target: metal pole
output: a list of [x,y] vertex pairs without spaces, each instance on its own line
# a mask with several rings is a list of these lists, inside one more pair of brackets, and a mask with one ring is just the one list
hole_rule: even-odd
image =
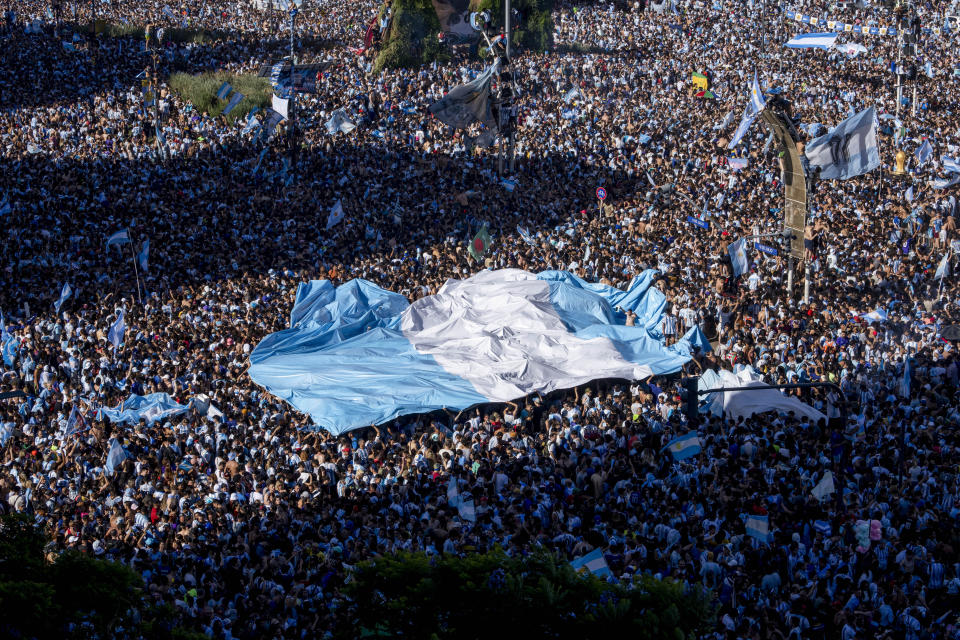
[[913,86],[912,103],[912,115],[915,119],[917,108],[917,87],[915,82]]
[[793,282],[793,271],[794,267],[793,256],[789,254],[788,259],[787,289],[788,300],[792,294]]
[[809,261],[805,261],[804,286],[804,293],[803,304],[809,304],[810,288],[810,281],[811,269]]
[[290,121],[291,170],[291,174],[294,182],[296,182],[296,94],[294,83],[294,71],[296,63],[295,56],[295,18],[297,11],[295,7],[291,6],[290,11],[290,62],[291,66],[290,73],[290,107],[289,111]]
[[505,52],[508,64],[510,59],[511,51],[511,4],[510,0],[505,0],[504,6],[505,8]]
[[142,300],[140,284],[137,265],[137,258],[136,253],[134,247],[134,241],[128,229],[129,242],[131,249],[131,253],[133,260],[133,264],[135,273],[135,277],[137,288],[138,298],[138,302],[142,305]]
[[898,54],[896,70],[897,74],[897,91],[895,115],[898,120],[899,118],[902,93],[902,71],[901,67],[903,46],[902,43],[902,26],[898,24]]

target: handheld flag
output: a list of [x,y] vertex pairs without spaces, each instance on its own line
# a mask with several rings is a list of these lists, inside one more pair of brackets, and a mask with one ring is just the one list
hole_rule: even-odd
[[941,160],[942,165],[945,172],[950,173],[960,173],[960,163],[956,160],[947,156],[943,156]]
[[60,296],[54,304],[55,310],[58,315],[62,305],[72,294],[72,290],[69,283],[65,283],[62,288]]
[[72,409],[65,429],[60,439],[61,443],[74,434],[79,433],[85,430],[85,419],[78,409],[76,404]]
[[517,228],[518,233],[524,242],[531,246],[537,247],[536,241],[530,233],[528,229],[518,225]]
[[742,158],[728,157],[727,160],[728,167],[734,172],[738,172],[748,167],[750,161],[746,158]]
[[241,93],[237,91],[232,96],[229,102],[222,112],[222,115],[226,116],[230,114],[235,107],[243,100],[245,96]]
[[115,437],[110,442],[110,447],[107,456],[105,467],[105,473],[108,475],[112,475],[115,471],[117,466],[123,462],[128,456],[128,455]]
[[121,309],[114,324],[111,327],[108,333],[108,339],[115,349],[119,348],[124,339],[126,329],[125,322],[125,312]]
[[808,33],[804,34],[799,34],[786,43],[785,47],[799,49],[806,48],[829,49],[833,47],[838,36],[838,33]]
[[916,150],[915,155],[917,160],[918,166],[922,166],[929,158],[932,154],[933,150],[929,139],[925,139],[922,145]]
[[770,537],[769,530],[769,521],[767,516],[746,515],[745,522],[746,534],[763,542],[769,542]]
[[0,216],[4,216],[9,215],[12,211],[12,207],[7,196],[4,196],[0,201]]
[[698,455],[702,450],[700,441],[696,432],[690,432],[688,434],[675,438],[669,442],[665,448],[669,449],[675,460],[681,460]]
[[143,243],[140,251],[137,256],[137,260],[140,267],[143,271],[148,271],[149,247],[149,238],[146,238]]
[[745,248],[745,240],[741,238],[727,246],[727,250],[730,257],[735,278],[739,277],[749,271],[749,262]]
[[831,470],[827,470],[816,486],[815,486],[811,492],[814,497],[819,501],[821,501],[827,496],[835,492],[834,478]]
[[750,106],[757,114],[765,108],[765,102],[758,80],[757,73],[755,72],[750,91]]
[[483,226],[475,236],[469,248],[469,253],[472,258],[477,261],[481,261],[489,248],[490,244],[490,238],[486,226]]
[[731,150],[737,147],[745,136],[750,127],[758,117],[758,113],[752,110],[752,106],[748,103],[741,120],[731,140],[728,144],[727,148]]
[[4,363],[8,366],[13,366],[16,359],[19,345],[19,341],[7,331],[5,319],[2,313],[0,313],[0,349]]
[[106,247],[110,248],[108,247],[115,245],[121,245],[130,242],[129,234],[127,229],[125,229],[120,231],[116,232],[109,236],[106,242]]
[[588,572],[600,578],[610,576],[611,572],[605,560],[602,550],[598,548],[591,552],[574,560],[570,564],[577,573]]
[[821,168],[820,179],[825,180],[841,179],[846,180],[866,173],[880,166],[880,160],[876,133],[877,125],[875,107],[872,106],[844,120],[832,131],[811,141],[806,147],[805,153],[811,166]]
[[272,106],[273,110],[281,114],[285,119],[289,119],[289,107],[290,99],[277,96],[275,93],[272,97]]
[[343,220],[345,215],[342,205],[342,201],[339,199],[331,209],[327,218],[326,229],[328,230]]
[[225,99],[229,94],[232,89],[231,85],[226,82],[217,90],[216,97],[221,100]]
[[345,133],[349,133],[357,127],[348,116],[345,109],[341,108],[333,111],[330,118],[326,123],[326,127],[328,134],[333,135],[338,132]]
[[909,398],[910,394],[912,377],[913,364],[913,360],[911,357],[907,357],[903,369],[903,373],[899,391],[902,398]]
[[934,275],[935,279],[941,279],[947,276],[951,275],[951,271],[949,259],[949,253],[943,256]]

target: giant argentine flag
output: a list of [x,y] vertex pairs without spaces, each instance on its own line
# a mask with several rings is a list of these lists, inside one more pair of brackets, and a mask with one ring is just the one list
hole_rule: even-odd
[[866,109],[844,120],[834,129],[828,133],[816,138],[807,144],[805,152],[811,166],[821,168],[820,178],[826,180],[840,179],[845,180],[864,174],[880,166],[880,161],[876,131],[877,125],[875,107],[871,106]]
[[[300,285],[291,315],[291,328],[267,336],[251,353],[249,374],[255,382],[312,417],[316,424],[336,434],[385,422],[400,416],[447,408],[457,410],[488,402],[505,402],[533,393],[573,387],[598,378],[642,379],[651,375],[677,372],[690,357],[690,345],[664,346],[658,328],[666,302],[662,293],[650,286],[657,273],[651,269],[634,278],[626,291],[587,282],[567,272],[548,271],[537,274],[514,269],[481,272],[466,280],[449,280],[437,294],[409,303],[404,297],[357,278],[335,289],[329,281],[314,281]],[[625,326],[624,309],[637,313],[636,326]]]

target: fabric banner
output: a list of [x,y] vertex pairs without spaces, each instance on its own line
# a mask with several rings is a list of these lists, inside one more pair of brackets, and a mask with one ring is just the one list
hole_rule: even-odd
[[877,138],[877,121],[875,108],[871,106],[841,122],[834,130],[813,140],[806,146],[805,153],[812,168],[817,167],[821,168],[820,179],[827,180],[839,179],[846,180],[866,173],[881,166]]
[[496,122],[491,110],[490,97],[491,84],[499,69],[499,64],[495,63],[487,68],[474,80],[466,84],[455,87],[440,100],[430,105],[429,110],[437,119],[451,127],[464,129],[475,122],[481,122],[492,129],[497,129]]
[[[789,396],[776,389],[759,389],[738,391],[718,392],[700,396],[707,400],[710,412],[714,415],[723,415],[734,418],[747,417],[760,413],[773,412],[784,413],[791,412],[798,417],[806,417],[815,422],[821,419],[826,419],[825,415],[793,396]],[[706,370],[698,379],[698,390],[702,392],[720,388],[762,386],[766,385],[752,367],[746,365],[736,373],[724,370]]]
[[470,42],[479,38],[479,32],[475,31],[470,24],[470,0],[432,0],[441,27],[441,31],[456,42]]
[[178,403],[167,393],[155,393],[144,396],[132,394],[120,405],[114,408],[100,408],[100,414],[112,422],[119,423],[137,424],[142,420],[150,424],[165,418],[186,412],[189,407]]
[[[585,281],[568,272],[548,271],[536,274],[514,269],[482,271],[465,280],[449,280],[437,294],[409,303],[404,297],[357,278],[335,288],[329,281],[314,281],[300,285],[291,315],[290,328],[267,336],[251,353],[249,375],[257,384],[311,416],[316,424],[336,434],[409,415],[446,408],[456,411],[484,403],[511,401],[529,394],[569,388],[600,378],[640,379],[678,371],[689,358],[689,344],[665,346],[655,329],[662,320],[666,301],[663,294],[651,286],[657,272],[651,269],[634,278],[626,291]],[[635,326],[625,326],[627,309],[637,314]]]

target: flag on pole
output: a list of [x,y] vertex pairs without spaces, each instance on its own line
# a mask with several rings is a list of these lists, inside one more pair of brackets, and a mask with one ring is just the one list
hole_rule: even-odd
[[489,248],[491,241],[486,227],[484,224],[473,239],[469,248],[469,253],[474,260],[480,262]]
[[904,364],[902,378],[899,391],[902,398],[909,398],[910,394],[912,377],[913,364],[913,360],[911,357],[907,357]]
[[947,276],[951,275],[950,263],[949,260],[950,254],[948,253],[943,256],[934,275],[935,279],[941,279]]
[[960,163],[956,160],[947,156],[943,156],[941,161],[944,171],[948,173],[960,173]]
[[342,202],[339,198],[338,200],[329,212],[326,225],[326,229],[328,230],[343,220],[345,215],[342,205]]
[[105,473],[108,475],[112,475],[115,471],[117,466],[123,462],[128,456],[128,455],[115,437],[110,440],[110,447],[107,456],[105,467]]
[[866,109],[844,120],[832,131],[815,139],[806,145],[805,152],[811,167],[821,168],[820,180],[846,180],[866,173],[880,166],[880,159],[877,138],[877,121],[875,107],[871,106]]
[[727,246],[727,250],[730,257],[735,278],[739,277],[749,271],[749,261],[745,250],[745,239],[741,238]]
[[920,147],[916,150],[915,155],[917,160],[918,166],[922,166],[929,158],[933,152],[932,146],[929,139],[925,139]]
[[758,116],[757,112],[753,111],[752,106],[748,104],[745,110],[741,120],[730,141],[726,147],[731,150],[737,147],[745,136],[750,127],[755,121]]
[[524,227],[518,225],[517,228],[518,233],[524,242],[531,246],[537,247],[536,241],[532,235],[529,230]]
[[141,250],[137,256],[137,260],[141,269],[146,272],[148,270],[149,250],[149,238],[146,238],[142,244]]
[[65,441],[70,436],[85,430],[86,426],[85,419],[81,412],[78,409],[77,405],[75,404],[72,409],[66,426],[60,440],[61,443]]
[[669,449],[675,460],[681,460],[698,455],[702,450],[700,441],[696,432],[690,432],[688,434],[675,438],[668,443],[665,448]]
[[110,248],[108,247],[115,245],[121,245],[130,242],[129,234],[127,229],[125,229],[120,231],[116,232],[109,236],[106,242],[106,247]]
[[905,193],[905,198],[908,203],[912,202],[914,198],[914,194],[913,187],[912,184],[907,190]]
[[769,521],[767,516],[746,515],[745,522],[746,534],[763,542],[769,542],[770,537],[769,530]]
[[604,578],[612,574],[605,560],[602,550],[598,548],[591,552],[574,560],[570,564],[577,573],[588,572],[599,578]]
[[834,478],[831,470],[827,470],[811,492],[814,497],[819,501],[821,501],[827,496],[835,492]]
[[108,339],[115,349],[119,348],[124,339],[126,329],[125,322],[125,312],[121,309],[114,324],[111,327],[108,333]]
[[225,81],[222,86],[217,90],[216,97],[221,100],[225,99],[229,94],[232,89],[231,85]]
[[275,94],[272,97],[272,106],[273,110],[281,114],[285,119],[289,119],[289,107],[290,99],[281,97]]
[[62,288],[60,296],[54,304],[55,310],[58,315],[62,305],[72,294],[72,290],[69,283],[65,283]]

